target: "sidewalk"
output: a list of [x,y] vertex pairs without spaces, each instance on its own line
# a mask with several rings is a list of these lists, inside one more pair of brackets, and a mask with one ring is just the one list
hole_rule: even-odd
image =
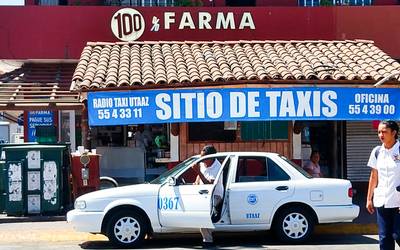
[[12,216],[8,216],[5,214],[0,214],[0,224],[5,223],[10,223],[29,222],[42,222],[61,221],[66,221],[66,217],[65,215],[49,216],[33,215],[31,216],[17,216],[19,217]]

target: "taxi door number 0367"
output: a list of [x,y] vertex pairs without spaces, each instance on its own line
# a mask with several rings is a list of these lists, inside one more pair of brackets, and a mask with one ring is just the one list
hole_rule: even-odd
[[179,197],[160,197],[158,200],[158,209],[163,210],[177,210],[178,208],[179,201]]

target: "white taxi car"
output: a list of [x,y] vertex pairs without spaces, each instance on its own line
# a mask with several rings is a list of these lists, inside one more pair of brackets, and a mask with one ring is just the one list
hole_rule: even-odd
[[[150,183],[133,185],[97,191],[80,196],[75,202],[74,209],[67,214],[67,220],[78,231],[105,234],[113,244],[125,247],[136,247],[141,244],[146,234],[159,233],[186,232],[201,228],[211,228],[217,231],[238,231],[273,230],[280,240],[293,243],[301,242],[307,239],[313,231],[314,225],[320,223],[350,222],[359,215],[359,207],[352,203],[352,186],[348,180],[311,177],[299,167],[284,157],[274,153],[248,152],[225,152],[202,157],[196,156],[189,158],[174,168],[161,175]],[[219,160],[222,165],[215,184],[193,185],[196,176],[190,165],[212,158]],[[213,191],[219,178],[223,178],[224,194],[222,205],[213,210],[212,197]]]

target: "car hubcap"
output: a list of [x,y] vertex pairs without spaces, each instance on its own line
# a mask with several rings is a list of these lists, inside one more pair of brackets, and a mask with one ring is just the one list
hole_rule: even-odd
[[138,237],[140,233],[140,226],[137,220],[131,217],[123,217],[118,220],[115,224],[114,229],[114,233],[116,237],[120,242],[125,243],[131,243],[135,241]]
[[302,237],[307,233],[308,227],[308,222],[306,218],[302,214],[296,213],[291,213],[284,218],[283,223],[283,230],[285,234],[289,237],[294,239],[298,239]]

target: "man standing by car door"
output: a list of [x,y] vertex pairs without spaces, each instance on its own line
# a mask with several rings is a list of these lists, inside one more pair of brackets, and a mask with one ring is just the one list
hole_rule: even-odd
[[[210,159],[202,161],[198,164],[193,165],[192,168],[197,174],[196,180],[194,184],[198,185],[203,184],[213,184],[219,172],[221,167],[221,163],[216,159]],[[213,209],[212,207],[213,214],[216,209],[221,203],[223,198],[223,189],[222,178],[219,178],[218,182],[213,193]],[[211,229],[204,228],[200,228],[200,232],[203,238],[203,248],[213,247],[213,238]],[[203,148],[201,152],[201,156],[203,156],[218,153],[213,145],[208,145]]]

